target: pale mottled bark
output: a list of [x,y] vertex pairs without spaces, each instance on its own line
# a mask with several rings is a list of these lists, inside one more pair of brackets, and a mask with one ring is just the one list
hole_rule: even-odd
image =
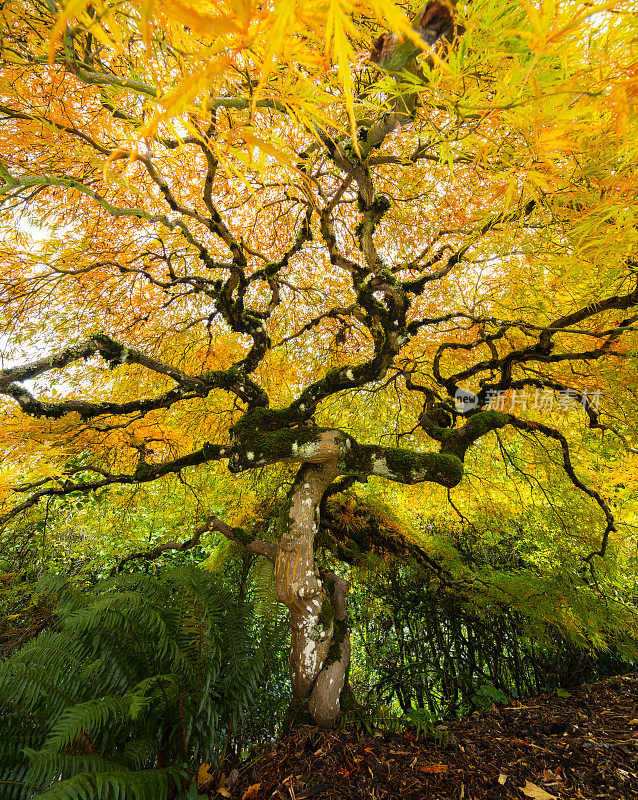
[[[307,701],[309,710],[319,724],[330,724],[340,713],[339,697],[344,684],[350,653],[350,645],[346,630],[346,599],[348,582],[333,575],[321,575],[314,562],[314,539],[319,525],[319,505],[325,490],[340,472],[335,458],[321,464],[305,464],[300,470],[289,497],[290,505],[282,522],[283,531],[275,564],[275,587],[277,599],[288,607],[291,617],[291,646],[289,659],[292,690],[294,699],[302,703]],[[335,643],[335,630],[342,641]]]
[[[334,619],[332,627],[332,640],[329,655],[317,675],[308,703],[310,713],[319,725],[327,725],[333,722],[341,712],[340,699],[345,682],[350,661],[351,645],[347,621],[347,598],[349,582],[335,575],[329,574],[325,576],[326,584],[332,584],[333,588],[330,598],[334,611]],[[333,657],[333,648],[336,652]]]

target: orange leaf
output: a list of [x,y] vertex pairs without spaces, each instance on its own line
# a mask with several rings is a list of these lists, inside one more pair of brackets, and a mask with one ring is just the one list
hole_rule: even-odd
[[202,763],[198,769],[197,778],[197,783],[198,787],[204,785],[213,778],[209,770],[211,765],[206,763]]

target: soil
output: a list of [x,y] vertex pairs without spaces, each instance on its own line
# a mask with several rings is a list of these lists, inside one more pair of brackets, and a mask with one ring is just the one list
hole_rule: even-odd
[[238,800],[380,800],[387,797],[407,800],[484,800],[574,798],[608,798],[620,800],[638,799],[638,674],[617,677],[571,690],[568,697],[548,694],[473,714],[425,733],[414,730],[390,732],[353,726],[328,731],[302,725],[258,755],[257,760],[232,775],[230,781],[211,797],[231,797]]

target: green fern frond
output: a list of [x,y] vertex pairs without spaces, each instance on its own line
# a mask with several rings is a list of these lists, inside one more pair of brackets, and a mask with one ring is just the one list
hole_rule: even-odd
[[38,796],[38,800],[111,800],[164,800],[168,797],[169,789],[180,786],[188,775],[185,768],[179,766],[160,769],[141,770],[129,773],[120,771],[78,774],[69,779],[57,782]]
[[50,752],[36,751],[29,748],[24,748],[24,754],[29,760],[31,765],[26,776],[27,782],[36,786],[43,787],[54,781],[65,779],[84,773],[91,773],[125,771],[129,770],[128,766],[119,761],[88,753],[73,754],[61,752]]
[[259,616],[266,618],[273,612],[276,601],[275,595],[274,566],[271,562],[265,559],[261,559],[254,565],[253,578],[254,583],[253,588],[255,596],[255,613]]
[[109,696],[90,700],[65,709],[55,722],[42,750],[57,752],[74,743],[82,736],[90,736],[95,731],[105,726],[112,721],[126,720],[135,721],[144,710],[148,709],[149,699],[139,694],[131,694],[123,697]]
[[110,579],[82,592],[57,581],[50,584],[58,600],[59,631],[43,633],[0,665],[0,743],[0,780],[11,781],[11,800],[39,799],[94,800],[117,798],[124,800],[158,800],[176,792],[184,798],[192,794],[185,770],[195,773],[200,762],[214,763],[233,724],[249,715],[285,635],[281,614],[258,621],[249,602],[237,605],[234,592],[209,573],[195,567],[181,567],[158,575],[125,575]]

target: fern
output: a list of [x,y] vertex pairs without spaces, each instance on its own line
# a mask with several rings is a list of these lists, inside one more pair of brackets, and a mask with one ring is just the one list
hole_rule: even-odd
[[[48,789],[38,795],[39,800],[86,800],[91,797],[97,800],[120,800],[127,797],[133,800],[153,800],[167,796],[171,786],[182,782],[188,778],[186,770],[180,767],[170,767],[161,769],[139,770],[133,773],[120,770],[109,772],[103,771],[94,773],[86,772],[78,773],[69,779],[57,782]],[[185,791],[181,796],[185,798],[194,793]]]
[[158,576],[125,575],[102,582],[85,592],[57,580],[49,588],[56,596],[60,630],[41,634],[0,665],[0,796],[12,800],[31,798],[77,800],[144,800],[192,796],[193,778],[201,762],[214,764],[232,727],[251,713],[286,631],[278,616],[258,625],[250,603],[237,604],[231,592],[204,570],[183,566]]

